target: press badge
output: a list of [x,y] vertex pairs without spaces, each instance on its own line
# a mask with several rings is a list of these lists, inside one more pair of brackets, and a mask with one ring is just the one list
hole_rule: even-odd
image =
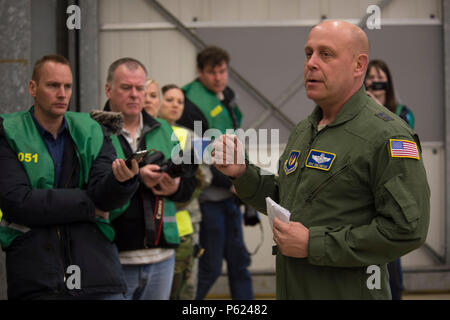
[[300,155],[300,151],[296,150],[292,150],[288,158],[285,162],[284,166],[284,170],[287,176],[288,175],[295,171],[298,166],[298,159]]
[[327,171],[329,171],[335,159],[336,155],[333,153],[312,149],[311,149],[306,161],[305,166],[311,168]]

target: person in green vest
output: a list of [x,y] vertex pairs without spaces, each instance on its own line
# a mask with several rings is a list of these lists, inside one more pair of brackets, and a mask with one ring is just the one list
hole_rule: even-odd
[[[222,272],[222,263],[225,258],[227,264],[227,269],[232,299],[247,300],[253,299],[253,289],[251,275],[248,269],[251,262],[250,255],[245,245],[243,234],[243,220],[242,213],[238,206],[231,182],[218,170],[211,166],[211,171],[213,176],[211,185],[205,188],[199,196],[202,218],[200,229],[200,244],[205,250],[199,261],[198,285],[196,299],[204,299],[210,289]],[[242,115],[237,104],[235,92],[228,86],[228,66],[230,59],[228,52],[221,48],[212,45],[200,51],[197,55],[197,72],[198,78],[181,88],[185,94],[185,104],[183,113],[177,123],[194,131],[196,135],[203,137],[207,130],[225,133],[226,129],[238,129],[241,125]]]
[[367,95],[363,82],[369,60],[369,40],[361,28],[345,21],[332,20],[322,22],[310,30],[305,47],[304,82],[307,97],[317,104],[308,119],[300,121],[289,137],[285,150],[279,160],[278,176],[260,174],[260,169],[249,163],[225,163],[227,154],[236,149],[240,158],[244,151],[238,139],[231,135],[219,137],[213,146],[216,167],[230,177],[241,199],[265,214],[272,207],[282,216],[283,210],[271,205],[271,199],[290,213],[288,221],[274,217],[273,222],[273,239],[276,245],[276,299],[391,299],[387,263],[421,246],[426,241],[430,215],[430,191],[423,162],[419,137],[402,119],[393,115]]
[[[204,164],[200,164],[196,171],[197,187],[189,201],[182,203],[177,203],[177,212],[176,214],[178,229],[180,237],[180,245],[176,250],[176,255],[174,275],[171,292],[171,300],[192,300],[196,298],[198,263],[198,258],[204,250],[199,247],[199,235],[201,216],[200,208],[197,197],[203,188],[210,184],[211,180],[211,173],[209,167]],[[192,130],[176,125],[176,121],[181,117],[184,107],[184,93],[179,87],[173,84],[162,86],[162,101],[159,113],[159,117],[167,121],[172,127],[180,143],[182,150],[187,154],[194,153],[194,139],[199,139]],[[201,158],[199,154],[196,158]]]
[[[397,102],[395,95],[394,85],[390,70],[385,62],[381,60],[371,60],[368,65],[364,83],[367,90],[367,93],[379,103],[387,108],[387,109],[401,118],[409,125],[411,129],[414,129],[414,116],[412,112],[408,107]],[[403,284],[403,275],[400,257],[394,261],[388,263],[389,281],[393,300],[402,300]]]
[[[180,242],[175,214],[175,202],[184,202],[190,198],[196,186],[194,166],[181,177],[173,178],[165,172],[161,172],[159,164],[147,163],[148,157],[140,163],[139,176],[141,183],[139,189],[127,205],[110,213],[116,232],[116,242],[128,290],[125,298],[139,300],[165,300],[169,299],[173,276],[175,251]],[[112,63],[109,67],[105,92],[108,99],[105,106],[105,111],[122,112],[124,119],[123,127],[120,133],[112,138],[113,143],[119,158],[126,158],[137,151],[151,149],[163,152],[165,159],[171,159],[173,150],[179,143],[170,125],[164,120],[151,117],[144,109],[145,80],[147,76],[146,67],[139,61],[132,58],[121,58]]]
[[72,91],[72,74],[67,59],[57,54],[41,57],[34,65],[32,78],[27,89],[34,100],[34,105],[28,110],[0,115],[0,205],[2,213],[0,224],[0,244],[6,255],[8,299],[123,299],[126,288],[116,248],[113,242],[114,232],[109,222],[109,212],[127,203],[138,186],[138,165],[134,160],[130,170],[123,160],[116,159],[114,149],[107,132],[86,113],[78,113],[67,111]]

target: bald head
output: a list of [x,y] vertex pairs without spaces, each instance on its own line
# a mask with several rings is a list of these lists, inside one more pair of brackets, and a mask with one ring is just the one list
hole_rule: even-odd
[[325,31],[337,39],[345,42],[346,47],[352,50],[353,55],[364,54],[369,55],[369,43],[368,38],[365,32],[359,27],[351,23],[345,21],[337,20],[329,20],[320,23],[314,27],[311,31],[312,32],[316,29],[320,29]]

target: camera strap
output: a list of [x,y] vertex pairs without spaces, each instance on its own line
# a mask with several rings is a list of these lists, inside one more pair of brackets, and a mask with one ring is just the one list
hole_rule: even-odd
[[144,244],[145,248],[150,248],[154,247],[158,245],[160,240],[163,227],[164,207],[164,198],[162,197],[146,194],[146,192],[141,192],[141,197],[143,205],[144,216],[145,226],[145,235]]
[[159,242],[163,225],[164,207],[164,199],[156,195],[155,208],[153,215],[153,222],[157,231],[155,242],[155,246],[157,246]]

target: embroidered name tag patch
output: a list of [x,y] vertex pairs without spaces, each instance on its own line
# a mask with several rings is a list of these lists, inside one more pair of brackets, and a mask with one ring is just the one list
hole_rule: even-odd
[[394,157],[401,158],[407,158],[420,159],[419,153],[418,151],[417,144],[414,142],[406,140],[394,139],[390,139],[390,149],[391,157],[396,158]]
[[312,149],[311,150],[306,161],[305,166],[311,168],[318,169],[326,171],[329,171],[335,159],[336,155],[333,153]]
[[298,166],[298,159],[300,155],[300,151],[296,150],[292,150],[288,158],[285,162],[284,166],[284,170],[287,176],[288,175],[295,171]]

